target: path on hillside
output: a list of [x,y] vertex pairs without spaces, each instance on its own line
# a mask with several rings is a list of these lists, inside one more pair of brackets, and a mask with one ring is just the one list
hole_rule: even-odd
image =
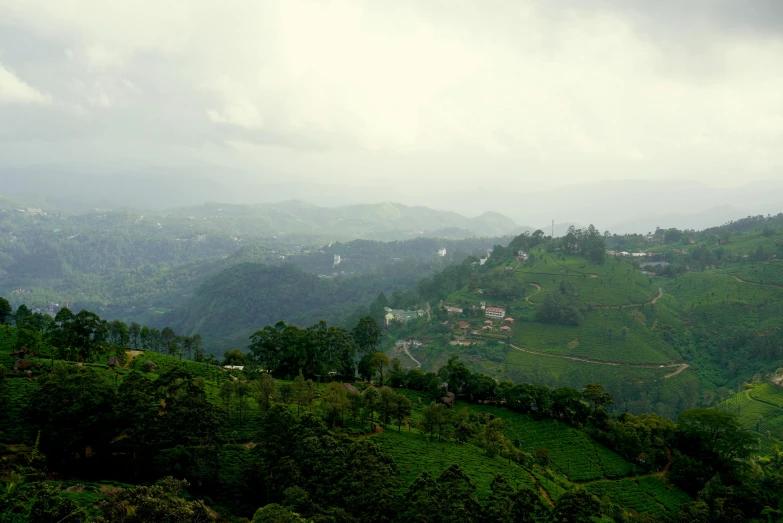
[[125,368],[129,367],[131,363],[135,357],[141,354],[143,354],[143,351],[133,350],[126,350],[125,352],[127,356],[127,360],[124,365]]
[[585,273],[585,272],[570,268],[557,262],[551,255],[547,255],[548,258],[554,263],[567,271],[571,271],[582,275],[588,276],[592,278],[597,278],[598,276],[597,274],[591,273]]
[[421,362],[420,362],[413,357],[409,350],[409,346],[408,343],[403,343],[403,350],[408,357],[413,361],[416,363],[418,368],[421,368],[422,366]]
[[783,284],[771,282],[769,283],[756,282],[748,280],[745,280],[737,276],[732,275],[736,280],[742,283],[751,285],[764,286],[769,286],[777,288],[783,288]]
[[616,309],[633,308],[642,306],[648,304],[655,304],[663,295],[662,287],[658,287],[658,294],[650,300],[646,302],[629,304],[617,306],[596,306],[593,308],[600,309]]
[[547,491],[543,487],[538,481],[536,477],[532,474],[529,475],[532,481],[546,501],[551,507],[555,506]]
[[531,295],[525,297],[525,301],[530,304],[534,304],[530,301],[530,297],[535,295],[539,293],[541,290],[541,285],[537,283],[529,283],[527,284],[534,287],[538,290]]
[[565,359],[587,363],[615,366],[621,366],[639,368],[672,368],[677,367],[677,370],[664,376],[665,379],[676,375],[688,368],[689,364],[685,363],[655,364],[641,364],[595,360],[582,357],[548,353],[524,348],[510,344],[509,346],[517,350],[531,354]]

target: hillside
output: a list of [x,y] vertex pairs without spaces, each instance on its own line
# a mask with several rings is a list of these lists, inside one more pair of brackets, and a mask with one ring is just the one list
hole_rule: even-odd
[[[550,240],[521,235],[507,247],[497,247],[485,262],[470,260],[457,267],[448,269],[404,296],[411,307],[429,303],[436,313],[431,324],[423,320],[394,328],[387,349],[411,367],[421,363],[424,369],[436,369],[455,353],[465,356],[473,367],[503,379],[579,387],[592,382],[602,382],[616,396],[616,409],[637,412],[653,411],[672,418],[686,408],[712,405],[714,401],[725,397],[755,374],[769,374],[783,362],[783,346],[780,340],[783,301],[782,238],[779,228],[780,217],[752,221],[753,227],[738,223],[704,233],[677,234],[670,232],[666,243],[637,236],[608,237],[614,249],[650,252],[643,258],[610,254],[595,262],[578,252],[569,253],[565,238]],[[503,308],[514,323],[496,319],[487,331],[482,304]],[[396,339],[418,339],[424,344],[410,349],[412,358],[393,346]],[[462,309],[463,313],[451,313],[439,306]],[[515,254],[522,249],[529,257],[525,260]]]
[[783,448],[783,388],[771,383],[755,383],[749,385],[746,389],[718,404],[716,408],[736,414],[741,424],[754,435],[757,441],[758,452],[765,455],[771,455]]
[[[30,212],[17,210],[40,204],[3,198],[0,211],[0,294],[7,296],[14,305],[24,304],[40,308],[69,301],[76,310],[86,309],[126,321],[154,322],[160,314],[186,305],[193,292],[208,278],[238,263],[249,262],[277,265],[287,262],[295,264],[307,272],[331,276],[339,274],[353,275],[382,270],[385,280],[399,276],[406,286],[453,261],[460,261],[477,248],[486,248],[499,240],[473,238],[456,240],[424,238],[417,233],[413,239],[387,242],[369,240],[333,241],[336,231],[327,228],[314,233],[262,235],[263,227],[254,214],[243,214],[241,210],[218,212],[219,207],[162,213],[150,213],[125,209],[73,213],[37,207]],[[335,255],[343,256],[342,263],[334,265]],[[439,249],[446,249],[446,256],[437,256]],[[296,214],[296,206],[291,205],[290,215]],[[427,216],[427,209],[417,211]]]
[[[229,518],[250,517],[260,504],[275,510],[276,503],[313,520],[340,510],[359,521],[374,521],[377,509],[394,521],[406,521],[426,514],[475,523],[498,520],[495,512],[505,506],[538,514],[534,521],[586,511],[604,521],[666,521],[699,508],[692,498],[709,499],[716,517],[729,506],[734,514],[755,515],[776,502],[773,490],[755,487],[753,502],[742,492],[762,475],[764,485],[774,485],[779,468],[772,459],[753,460],[759,444],[730,413],[701,409],[682,411],[677,422],[652,414],[612,416],[613,395],[597,383],[580,388],[497,381],[486,374],[473,372],[457,357],[450,357],[435,373],[405,368],[375,351],[379,340],[361,328],[351,331],[324,323],[306,329],[280,324],[255,337],[249,353],[230,351],[222,365],[204,355],[205,346],[196,338],[109,322],[89,312],[59,313],[56,320],[21,307],[14,311],[0,302],[0,397],[3,401],[0,419],[0,478],[8,484],[0,493],[0,511],[31,515],[42,502],[61,518],[75,511],[98,523],[98,513],[113,521],[128,510],[185,511]],[[285,284],[298,270],[284,266],[272,277]],[[709,487],[717,473],[728,479],[731,489]],[[186,487],[193,499],[181,497]],[[361,381],[354,376],[357,360]],[[188,481],[177,485],[170,476]],[[439,503],[447,495],[451,506]]]
[[[556,505],[569,490],[580,485],[619,508],[663,518],[677,513],[681,505],[690,501],[689,496],[666,481],[665,477],[647,473],[644,467],[632,464],[594,440],[581,428],[504,409],[459,402],[452,412],[479,425],[493,419],[504,419],[506,437],[520,447],[516,452],[547,455],[548,464],[534,463],[523,457],[512,459],[491,454],[477,442],[456,440],[451,430],[442,429],[437,438],[427,437],[427,430],[420,425],[430,401],[427,392],[399,389],[397,393],[412,400],[412,411],[405,417],[403,430],[399,430],[394,421],[384,423],[381,412],[369,438],[383,451],[388,452],[399,472],[398,493],[403,496],[411,490],[420,474],[428,473],[436,477],[456,462],[474,487],[476,499],[484,506],[493,499],[494,477],[501,473],[514,488],[526,488],[540,496],[542,506]],[[222,451],[224,458],[250,464],[260,458],[259,449],[272,428],[265,419],[268,415],[259,396],[251,394],[243,400],[233,396],[227,404],[222,390],[232,382],[228,373],[212,366],[148,352],[139,354],[129,352],[124,365],[114,368],[102,363],[92,363],[80,371],[121,392],[133,390],[140,395],[143,383],[168,383],[168,374],[201,378],[206,397],[225,418],[219,432],[228,439]],[[182,460],[182,453],[196,453],[196,448],[179,447],[175,449],[157,448],[155,465],[138,468],[141,475],[175,473],[189,480],[195,495],[210,494],[211,506],[225,516],[233,512],[239,516],[246,509],[251,491],[239,485],[253,474],[233,467],[221,472],[218,478],[211,477],[209,471]],[[6,417],[0,423],[0,436],[5,462],[19,458],[30,452],[35,435],[34,427],[24,415],[28,400],[52,367],[48,358],[33,358],[29,361],[44,366],[29,378],[11,375],[0,384],[7,402],[5,406]],[[115,454],[113,472],[104,469],[102,478],[87,483],[71,497],[92,515],[100,513],[96,507],[111,501],[109,490],[132,489],[134,482],[121,455],[129,449],[137,448],[133,440],[114,440],[94,461]],[[326,387],[318,384],[315,400],[305,409],[329,420],[330,406]],[[366,420],[350,421],[346,411],[341,430],[357,442],[366,437]],[[55,361],[62,379],[78,379],[74,363]],[[295,404],[277,403],[296,416],[298,409]],[[234,373],[236,377],[256,380],[258,375]],[[84,474],[87,470],[83,466],[70,469],[72,474]],[[44,439],[40,450],[47,452],[51,441]],[[62,483],[62,489],[77,483],[72,480]],[[310,431],[325,430],[311,426]],[[295,423],[293,415],[288,423]]]

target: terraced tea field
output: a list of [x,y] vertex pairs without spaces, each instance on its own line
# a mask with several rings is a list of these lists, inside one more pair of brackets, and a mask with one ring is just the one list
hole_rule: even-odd
[[639,513],[646,512],[656,517],[676,514],[680,505],[691,501],[687,494],[652,476],[624,479],[617,481],[598,481],[585,486],[588,490],[600,498],[607,496],[614,502]]
[[[499,458],[489,458],[482,449],[470,444],[459,444],[453,441],[429,441],[417,430],[409,434],[389,429],[373,437],[373,441],[381,448],[392,455],[400,471],[401,490],[407,490],[421,472],[427,472],[436,477],[452,463],[457,463],[477,487],[477,495],[480,500],[487,500],[491,491],[490,486],[495,474],[503,474],[512,486],[536,488],[531,476],[531,472],[512,462]],[[555,500],[564,492],[563,488],[541,474],[535,474],[536,480],[544,487],[551,498]]]
[[764,383],[747,390],[740,392],[718,405],[720,409],[737,414],[740,422],[758,438],[758,453],[767,455],[771,454],[776,445],[783,450],[783,389],[769,383]]
[[604,478],[616,478],[634,474],[634,466],[612,451],[588,438],[584,432],[574,429],[563,423],[550,419],[536,420],[529,416],[512,412],[507,409],[477,405],[471,405],[471,410],[487,412],[506,420],[507,426],[506,431],[509,438],[518,441],[519,447],[527,452],[534,453],[542,448],[547,450],[552,463],[552,468],[572,481],[578,482]]

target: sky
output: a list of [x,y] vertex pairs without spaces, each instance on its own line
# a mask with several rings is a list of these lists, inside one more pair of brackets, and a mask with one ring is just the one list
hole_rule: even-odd
[[565,185],[611,180],[690,180],[724,188],[759,179],[783,179],[783,3],[779,0],[593,0],[500,1],[432,0],[392,1],[237,0],[172,2],[155,0],[0,0],[0,156],[3,166],[37,165],[74,166],[105,174],[123,168],[169,168],[188,173],[237,173],[260,184],[283,180],[436,191],[442,188],[492,186],[538,191]]

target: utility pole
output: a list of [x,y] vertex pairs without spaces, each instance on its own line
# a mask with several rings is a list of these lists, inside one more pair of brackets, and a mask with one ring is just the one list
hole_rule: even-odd
[[552,239],[554,239],[554,219],[552,219],[551,234]]

